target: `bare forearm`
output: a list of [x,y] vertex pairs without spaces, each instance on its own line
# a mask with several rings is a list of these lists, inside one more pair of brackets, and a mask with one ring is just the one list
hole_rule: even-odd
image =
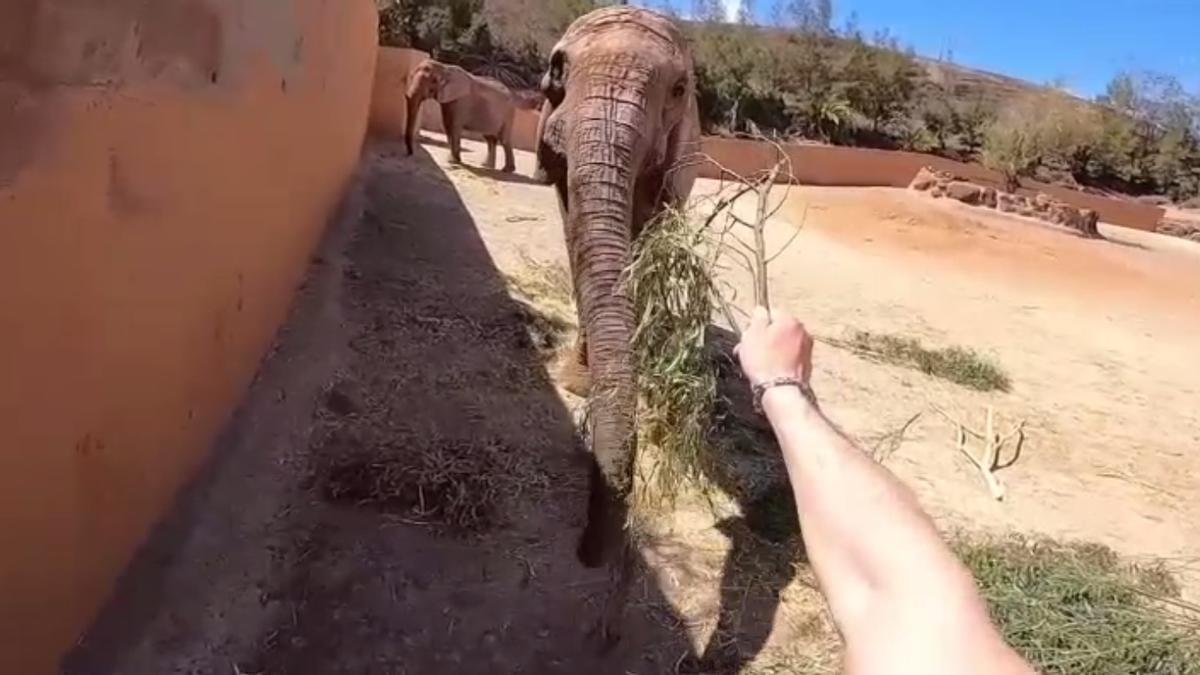
[[[888,622],[937,624],[944,620],[968,624],[975,623],[990,631],[984,608],[968,572],[947,548],[907,487],[848,440],[792,387],[769,391],[762,402],[782,447],[796,497],[803,533],[811,561],[849,647],[879,630],[889,630]],[[920,616],[906,616],[913,607]]]
[[841,433],[801,393],[812,370],[812,338],[795,318],[757,307],[737,349],[739,360],[779,439],[795,494],[806,550],[846,645],[845,670],[851,674],[916,674],[1027,675],[1033,671],[1001,640],[969,573],[946,546],[910,491],[885,468],[875,463]]

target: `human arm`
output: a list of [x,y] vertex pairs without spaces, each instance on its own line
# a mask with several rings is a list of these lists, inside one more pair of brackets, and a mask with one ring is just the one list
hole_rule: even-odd
[[[846,646],[847,673],[965,673],[988,675],[1028,674],[1033,671],[1004,642],[991,622],[969,571],[954,556],[912,494],[891,472],[871,459],[842,434],[795,386],[768,388],[762,398],[763,409],[779,441],[795,495],[803,535],[810,560]],[[779,377],[794,377],[807,383],[811,367],[812,340],[803,327],[791,317],[777,315],[774,322],[759,308],[737,351],[743,368],[752,385]]]

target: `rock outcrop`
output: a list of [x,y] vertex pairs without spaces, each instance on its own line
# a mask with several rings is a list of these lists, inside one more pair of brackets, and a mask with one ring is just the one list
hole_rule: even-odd
[[1098,213],[1091,209],[1080,209],[1044,193],[1039,193],[1031,198],[1022,195],[997,191],[993,188],[957,179],[953,174],[930,167],[922,167],[910,183],[909,188],[919,192],[926,192],[935,198],[949,198],[969,205],[995,209],[999,211],[1038,219],[1070,228],[1087,237],[1098,237]]
[[1196,224],[1175,219],[1165,218],[1156,229],[1158,233],[1181,238],[1188,239],[1192,241],[1200,242],[1200,224]]

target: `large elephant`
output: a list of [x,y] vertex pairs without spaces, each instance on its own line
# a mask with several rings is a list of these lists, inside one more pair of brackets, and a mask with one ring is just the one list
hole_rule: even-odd
[[494,79],[475,76],[459,67],[428,59],[419,64],[411,75],[407,93],[406,145],[409,156],[413,153],[413,144],[422,103],[429,98],[437,100],[441,107],[443,124],[450,147],[451,158],[454,163],[461,163],[461,137],[464,129],[482,134],[488,147],[485,164],[490,170],[495,168],[497,142],[503,144],[505,155],[504,172],[515,171],[512,137],[516,106],[514,96],[507,86]]
[[624,601],[622,593],[628,581],[630,554],[625,528],[635,446],[636,383],[631,345],[635,320],[633,302],[620,280],[631,259],[631,242],[664,206],[686,201],[695,179],[694,153],[698,152],[699,130],[693,62],[685,39],[671,19],[653,11],[625,6],[598,9],[573,22],[552,52],[542,86],[547,99],[539,125],[538,166],[558,192],[579,315],[580,339],[562,374],[568,389],[589,395],[589,425],[593,458],[587,523],[577,552],[587,566],[611,565],[621,591],[605,612],[604,628],[612,638]]

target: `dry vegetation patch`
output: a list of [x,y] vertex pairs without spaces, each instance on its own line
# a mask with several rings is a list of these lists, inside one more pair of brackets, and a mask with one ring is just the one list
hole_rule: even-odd
[[404,516],[420,523],[441,526],[454,533],[471,533],[485,531],[499,524],[502,501],[515,499],[532,490],[547,490],[549,481],[547,474],[527,449],[512,447],[496,438],[469,442],[435,441],[421,451],[390,452],[388,448],[348,453],[325,461],[313,477],[317,491],[327,500]]
[[1091,675],[1150,673],[1161,675],[1194,675],[1200,672],[1200,608],[1180,601],[1177,583],[1161,562],[1145,566],[1125,564],[1111,549],[1097,544],[1069,543],[1015,536],[996,539],[974,539],[968,536],[957,540],[956,550],[972,571],[1005,638],[1041,672],[1054,674]]
[[534,347],[545,357],[553,356],[566,342],[569,335],[577,329],[577,318],[570,275],[566,267],[560,264],[538,261],[525,257],[522,266],[516,271],[505,275],[509,294],[518,305],[521,323],[525,328]]
[[1011,382],[1007,374],[994,361],[972,349],[956,346],[941,348],[928,348],[915,338],[862,331],[857,331],[847,340],[831,340],[836,345],[846,347],[857,353],[889,363],[906,367],[980,391],[1010,391]]

